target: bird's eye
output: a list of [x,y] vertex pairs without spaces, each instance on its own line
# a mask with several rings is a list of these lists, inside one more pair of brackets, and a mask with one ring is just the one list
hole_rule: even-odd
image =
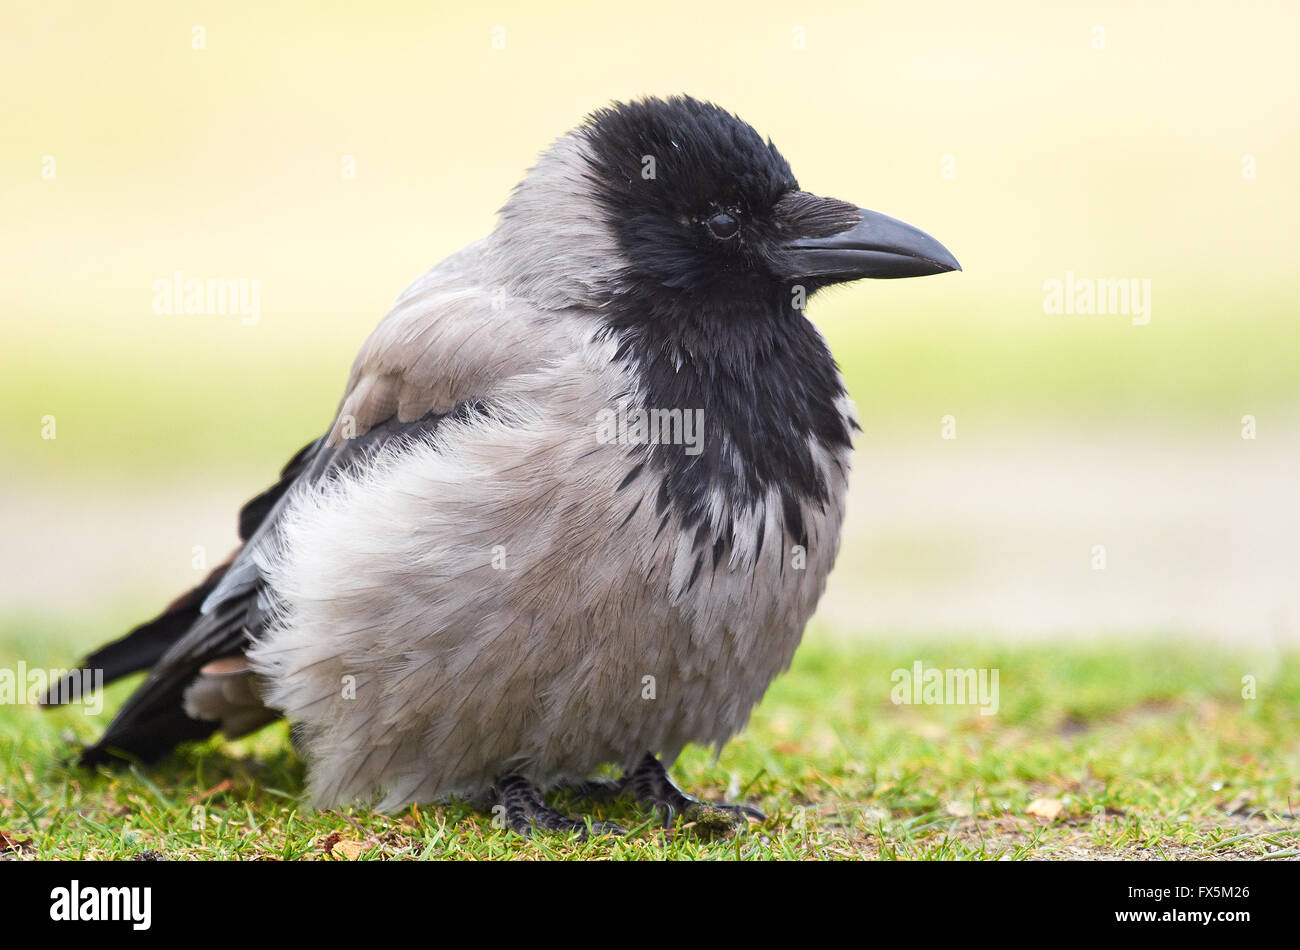
[[740,226],[736,217],[726,212],[717,212],[707,219],[706,224],[712,235],[716,238],[723,240],[731,238],[737,234]]

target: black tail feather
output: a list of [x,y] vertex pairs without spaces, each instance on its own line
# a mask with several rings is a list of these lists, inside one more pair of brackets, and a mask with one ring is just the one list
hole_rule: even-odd
[[202,583],[175,600],[156,617],[136,627],[124,636],[101,647],[85,659],[78,670],[71,671],[63,680],[52,685],[40,699],[40,705],[54,706],[80,695],[76,688],[80,683],[83,670],[102,671],[104,686],[126,676],[152,667],[173,644],[183,636],[198,619],[200,607],[207,594],[216,586],[230,564],[229,560],[213,570]]
[[[222,726],[219,721],[193,719],[184,712],[185,693],[206,662],[239,653],[264,622],[261,587],[254,570],[252,581],[233,585],[231,590],[219,591],[222,579],[243,578],[239,567],[226,578],[239,557],[239,550],[227,561],[213,570],[201,584],[180,597],[154,618],[92,653],[78,669],[50,688],[40,701],[44,705],[58,705],[80,695],[84,669],[101,672],[104,685],[141,670],[150,670],[149,676],[117,713],[99,742],[82,750],[81,762],[86,765],[119,762],[128,757],[146,761],[160,758],[181,742],[205,738]],[[319,439],[303,447],[282,470],[280,480],[242,507],[238,525],[241,541],[249,542],[266,521],[273,521],[291,486],[311,466],[324,439]],[[205,614],[202,607],[210,597],[214,600]]]
[[183,712],[181,697],[179,692],[167,702],[161,703],[159,709],[152,717],[134,722],[127,728],[120,728],[106,734],[98,743],[84,748],[79,757],[80,764],[87,766],[102,764],[120,764],[129,759],[137,759],[147,763],[163,758],[182,742],[201,740],[209,736],[219,728],[220,722],[192,719]]
[[254,592],[243,598],[223,603],[212,613],[196,614],[197,618],[154,664],[146,680],[127,700],[119,710],[98,743],[85,749],[81,761],[85,764],[120,761],[121,757],[112,755],[115,750],[145,761],[161,757],[181,742],[204,738],[221,728],[220,721],[192,719],[184,710],[185,693],[204,665],[214,659],[242,649],[247,640],[249,630],[261,621]]

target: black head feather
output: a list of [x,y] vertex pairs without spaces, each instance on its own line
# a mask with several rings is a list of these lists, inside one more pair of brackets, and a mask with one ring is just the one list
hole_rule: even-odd
[[[666,100],[648,99],[595,112],[584,131],[596,158],[590,174],[596,196],[636,274],[667,287],[695,290],[731,273],[764,271],[763,260],[770,251],[768,224],[780,199],[798,187],[786,160],[748,124],[716,106],[682,96]],[[709,227],[709,220],[723,213],[740,224],[735,235],[720,240]]]

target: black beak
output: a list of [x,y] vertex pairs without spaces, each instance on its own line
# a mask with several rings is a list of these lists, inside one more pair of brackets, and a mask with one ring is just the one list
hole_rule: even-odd
[[793,279],[807,278],[830,282],[846,281],[862,278],[901,278],[932,275],[962,269],[953,255],[934,238],[916,228],[886,215],[859,208],[860,222],[845,230],[825,237],[795,239],[784,247]]

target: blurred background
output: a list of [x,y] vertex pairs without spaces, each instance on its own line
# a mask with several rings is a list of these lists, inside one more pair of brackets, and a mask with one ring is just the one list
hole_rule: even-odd
[[[843,554],[816,624],[816,636],[1177,637],[1282,649],[1300,635],[1300,334],[1297,327],[1300,77],[1293,58],[1300,11],[1294,3],[1089,3],[1068,11],[1027,1],[928,5],[924,11],[896,3],[567,3],[563,8],[510,1],[478,5],[290,3],[242,11],[220,3],[10,4],[0,36],[0,259],[0,406],[0,614],[12,630],[62,629],[84,647],[164,604],[234,545],[234,512],[329,422],[355,349],[405,286],[440,258],[489,231],[510,189],[550,141],[609,100],[684,91],[734,110],[780,146],[805,188],[886,212],[927,230],[955,252],[966,272],[925,281],[863,282],[818,296],[809,313],[827,334],[863,419]],[[227,279],[257,288],[257,312],[158,313],[156,282]],[[1050,281],[1137,280],[1143,313],[1051,313]]]

